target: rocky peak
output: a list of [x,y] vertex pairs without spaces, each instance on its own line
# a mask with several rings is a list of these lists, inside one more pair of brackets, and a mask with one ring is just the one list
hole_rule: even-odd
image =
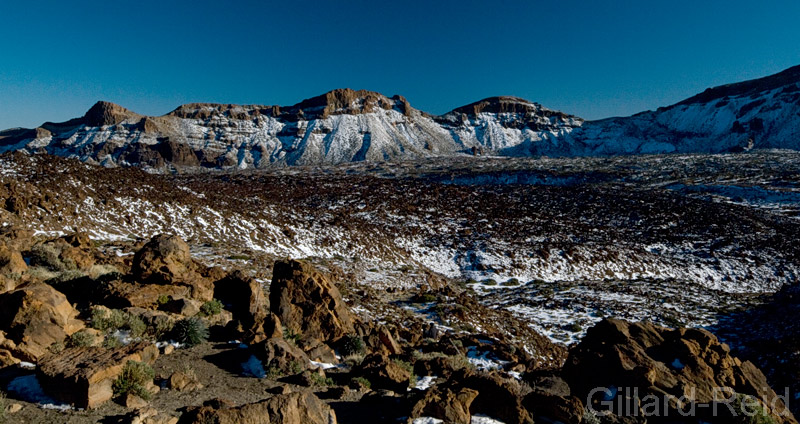
[[536,113],[544,109],[541,105],[517,97],[507,96],[496,96],[487,98],[455,109],[450,113],[461,113],[469,116],[474,117],[482,113],[506,113],[521,114]]
[[354,90],[345,88],[333,90],[322,95],[310,98],[288,108],[288,111],[302,114],[305,119],[325,118],[331,115],[346,114],[358,114],[371,113],[380,109],[407,108],[408,102],[398,96],[391,99],[379,93],[366,90]]
[[88,126],[100,126],[115,125],[130,118],[139,118],[139,115],[123,107],[116,104],[104,101],[97,101],[86,113],[83,118],[83,123]]

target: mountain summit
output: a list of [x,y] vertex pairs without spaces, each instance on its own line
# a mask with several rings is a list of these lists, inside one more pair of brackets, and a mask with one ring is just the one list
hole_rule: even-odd
[[136,166],[155,169],[190,167],[245,169],[292,165],[335,164],[356,161],[382,161],[465,154],[579,156],[688,152],[716,153],[741,151],[757,148],[800,149],[800,65],[768,77],[712,88],[674,105],[622,118],[587,121],[514,96],[489,97],[437,116],[415,109],[402,95],[388,96],[367,90],[337,89],[290,106],[241,105],[201,103],[186,104],[161,117],[143,116],[110,102],[97,102],[83,117],[60,123],[46,123],[35,129],[13,129],[0,132],[0,152],[17,150],[43,152],[110,166]]

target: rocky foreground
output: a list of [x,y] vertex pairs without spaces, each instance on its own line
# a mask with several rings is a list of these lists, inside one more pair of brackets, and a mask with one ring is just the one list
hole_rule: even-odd
[[[795,400],[776,390],[754,363],[739,358],[707,330],[663,327],[608,318],[591,327],[581,342],[568,349],[539,334],[508,312],[483,306],[466,285],[442,278],[412,288],[379,290],[354,283],[351,274],[329,263],[278,259],[267,270],[255,265],[210,267],[193,257],[189,245],[177,236],[158,235],[148,240],[127,240],[123,249],[109,250],[80,232],[56,238],[36,237],[24,228],[4,227],[0,256],[3,291],[0,295],[0,382],[7,392],[3,417],[13,422],[183,423],[412,423],[530,422],[597,423],[798,423],[784,403]],[[797,301],[790,296],[784,306]]]

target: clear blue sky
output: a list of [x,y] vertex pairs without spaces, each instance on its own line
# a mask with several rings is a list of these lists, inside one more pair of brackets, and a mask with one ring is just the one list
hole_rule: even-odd
[[36,126],[47,120],[58,121],[81,115],[98,99],[109,100],[144,114],[164,114],[180,104],[197,101],[288,105],[341,86],[405,95],[416,108],[441,114],[455,107],[492,95],[515,95],[590,119],[629,114],[677,102],[710,86],[767,75],[800,63],[800,2],[794,0],[753,2],[741,0],[601,1],[469,1],[279,1],[80,1],[3,0],[0,4],[0,128]]

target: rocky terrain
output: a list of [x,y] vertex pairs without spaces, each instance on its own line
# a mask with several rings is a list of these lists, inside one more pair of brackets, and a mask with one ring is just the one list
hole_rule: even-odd
[[437,116],[415,109],[401,96],[388,97],[371,91],[340,89],[288,106],[186,104],[163,116],[144,116],[109,102],[98,102],[84,116],[60,123],[47,122],[35,129],[12,129],[0,132],[0,153],[13,151],[44,152],[111,167],[132,165],[158,172],[206,169],[244,169],[356,162],[371,162],[474,155],[529,156],[594,156],[667,153],[721,153],[773,148],[798,150],[800,130],[800,65],[764,78],[712,88],[676,104],[627,117],[588,121],[522,99],[506,96],[488,98]]
[[[546,159],[469,157],[203,173],[154,174],[135,168],[108,168],[50,155],[17,153],[0,155],[0,239],[0,385],[6,394],[3,418],[11,422],[128,423],[356,422],[471,423],[586,422],[795,423],[797,380],[797,331],[787,319],[797,311],[800,156],[797,152],[756,150],[749,153]],[[645,400],[658,398],[661,418]],[[734,413],[746,406],[755,413],[751,418]]]

